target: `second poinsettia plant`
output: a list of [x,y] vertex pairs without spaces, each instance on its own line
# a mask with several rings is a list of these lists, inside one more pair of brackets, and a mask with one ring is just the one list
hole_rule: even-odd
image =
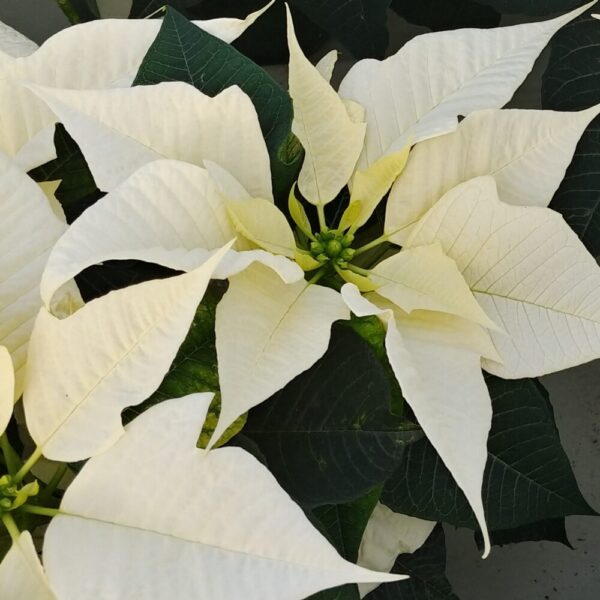
[[[288,9],[289,93],[229,44],[260,17],[191,22],[170,8],[159,21],[98,21],[65,29],[39,48],[12,30],[1,29],[0,282],[0,424],[3,458],[0,468],[0,514],[11,542],[0,568],[0,597],[9,599],[234,598],[383,598],[387,586],[401,595],[405,569],[395,560],[416,551],[435,556],[443,539],[438,521],[480,529],[486,557],[498,532],[593,512],[580,495],[560,444],[542,388],[530,379],[600,358],[600,270],[596,261],[558,213],[547,208],[567,169],[580,137],[600,107],[574,112],[503,109],[552,36],[591,5],[552,20],[489,30],[457,30],[416,37],[389,59],[358,61],[335,90],[330,83],[338,53],[328,53],[315,66],[303,53]],[[493,475],[495,454],[511,472],[506,491]],[[43,538],[43,568],[31,532]],[[436,493],[450,503],[438,509]],[[545,447],[527,446],[543,437]],[[495,426],[500,442],[488,436]]]

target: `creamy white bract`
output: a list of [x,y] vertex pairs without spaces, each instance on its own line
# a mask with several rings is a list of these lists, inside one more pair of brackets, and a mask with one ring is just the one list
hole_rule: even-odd
[[[297,186],[303,198],[316,207],[319,224],[314,230],[294,189],[288,207],[297,233],[273,202],[268,156],[252,102],[235,86],[211,99],[184,83],[171,83],[137,88],[69,90],[31,78],[19,92],[42,107],[47,123],[59,120],[79,144],[97,181],[108,194],[83,214],[54,244],[41,280],[42,307],[33,333],[24,398],[27,421],[39,453],[60,460],[90,460],[67,493],[46,537],[45,554],[49,582],[38,598],[125,598],[134,586],[150,599],[166,591],[183,599],[210,589],[215,598],[276,598],[282,588],[298,600],[322,588],[350,581],[378,582],[390,579],[342,562],[260,465],[239,449],[215,449],[203,458],[193,446],[210,401],[206,394],[174,400],[149,410],[123,432],[119,411],[146,398],[163,378],[211,278],[229,278],[229,287],[217,309],[216,335],[222,408],[212,445],[232,422],[314,364],[326,351],[333,321],[375,314],[386,327],[386,352],[395,375],[419,423],[469,501],[489,547],[481,490],[492,410],[481,368],[505,378],[536,377],[600,357],[600,269],[576,236],[548,205],[571,159],[578,138],[600,109],[571,113],[501,110],[554,32],[590,6],[550,21],[489,30],[460,30],[419,36],[386,61],[365,60],[355,64],[336,93],[329,82],[335,59],[330,54],[315,68],[302,53],[288,14],[293,131],[306,151]],[[87,266],[114,259],[139,259],[187,272],[181,276],[115,291],[61,320],[55,313],[56,294]],[[137,498],[142,491],[125,489],[145,471],[148,452],[169,470],[164,486],[180,473],[184,481],[206,483],[195,508],[185,504],[198,490],[185,491],[163,512],[160,493]],[[0,591],[22,576],[24,565],[33,561],[30,539],[23,533],[0,568]],[[383,236],[357,248],[355,237],[390,190]],[[244,486],[243,502],[257,505],[236,518],[236,501],[219,496],[219,482],[209,485],[214,470]],[[407,530],[407,547],[419,547],[432,524],[383,516]],[[367,268],[353,261],[382,242],[395,242],[398,252]],[[339,223],[327,223],[325,207],[348,184],[350,202]],[[382,556],[364,556],[372,542],[364,540],[362,563],[388,569],[402,546],[378,549]],[[133,552],[140,564],[127,583],[110,575]],[[183,550],[187,549],[181,578],[164,579],[165,564]],[[2,425],[11,412],[13,393],[0,389]],[[244,559],[262,571],[255,579],[237,569]],[[33,132],[20,130],[11,149],[13,155]],[[200,507],[211,515],[213,525],[199,526]],[[260,531],[269,555],[257,550],[255,532]],[[294,536],[280,536],[277,527],[294,528]],[[131,380],[145,380],[145,389],[131,387]],[[132,472],[116,464],[138,465]],[[339,285],[322,285],[337,277]]]

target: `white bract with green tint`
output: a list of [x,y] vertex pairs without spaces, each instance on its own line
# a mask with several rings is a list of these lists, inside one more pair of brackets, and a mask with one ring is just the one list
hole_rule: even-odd
[[[553,33],[588,7],[553,20],[493,30],[463,30],[420,36],[386,61],[364,60],[351,69],[337,94],[329,83],[336,55],[330,54],[315,68],[299,48],[289,13],[290,87],[294,110],[293,131],[304,147],[305,159],[288,207],[296,232],[272,199],[267,153],[253,107],[238,88],[231,88],[211,100],[184,84],[163,84],[132,90],[71,91],[34,87],[83,149],[95,177],[112,191],[82,216],[60,240],[51,254],[41,287],[47,307],[57,289],[89,265],[116,258],[136,258],[188,271],[236,233],[235,267],[217,274],[230,279],[229,288],[217,309],[216,334],[222,409],[212,444],[235,419],[276,392],[325,354],[333,321],[376,314],[386,326],[388,358],[404,394],[422,428],[470,502],[489,548],[481,490],[492,407],[480,367],[507,378],[541,375],[600,357],[600,307],[589,294],[599,286],[599,268],[564,222],[546,207],[570,162],[578,138],[599,109],[570,113],[498,110],[510,98]],[[383,235],[357,248],[355,240],[391,187]],[[402,249],[379,263],[358,267],[356,259],[385,241],[403,245]],[[350,190],[349,204],[338,222],[327,222],[325,208],[347,184]],[[166,111],[158,124],[152,111],[170,98],[187,98],[190,111]],[[225,123],[214,123],[214,115],[233,101],[238,108]],[[317,227],[309,220],[299,195],[316,208]],[[195,136],[202,141],[192,149],[179,136]],[[47,340],[60,336],[61,321]],[[186,114],[200,115],[193,124]],[[187,160],[193,166],[166,159]]]

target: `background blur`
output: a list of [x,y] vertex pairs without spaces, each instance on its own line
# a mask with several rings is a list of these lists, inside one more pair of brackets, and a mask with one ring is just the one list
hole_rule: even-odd
[[[482,561],[469,530],[447,528],[448,560],[448,576],[460,600],[598,600],[600,596],[600,518],[582,517],[568,517],[567,528],[574,551],[558,543],[543,542],[494,547],[489,559]],[[600,509],[600,361],[544,378],[542,382],[549,390],[564,447],[570,458],[583,494],[596,511]],[[53,0],[0,0],[0,19],[40,44],[55,32],[67,26],[68,22]],[[521,108],[539,108],[541,78],[547,57],[544,53],[529,77],[510,103]],[[390,11],[390,51],[395,51],[414,35],[428,30],[407,23]],[[285,68],[276,66],[271,69],[278,79],[285,80]],[[112,0],[116,10],[126,8],[128,0]],[[504,19],[502,24],[525,22],[531,18],[511,17],[510,21]],[[349,68],[350,61],[341,60],[340,73]],[[325,52],[323,48],[315,58],[319,58]]]

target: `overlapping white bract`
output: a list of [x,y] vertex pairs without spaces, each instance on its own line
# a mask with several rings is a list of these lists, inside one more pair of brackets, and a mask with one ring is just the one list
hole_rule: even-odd
[[[41,305],[39,282],[51,248],[67,227],[54,215],[45,195],[38,185],[19,169],[10,158],[0,153],[0,221],[2,228],[0,239],[0,343],[10,351],[16,374],[15,397],[19,397],[22,393],[24,372],[29,338],[34,320]],[[74,306],[80,301],[77,290],[74,286],[57,296],[57,303],[68,309],[71,300]]]
[[411,246],[440,242],[445,252],[454,259],[478,301],[492,319],[502,326],[508,335],[493,333],[493,339],[503,364],[485,362],[486,370],[505,378],[535,377],[593,360],[600,355],[600,267],[558,213],[545,208],[512,206],[499,201],[494,179],[490,176],[472,180],[453,189],[428,212],[416,226],[406,245]]
[[387,207],[385,230],[395,242],[402,244],[408,236],[411,226],[448,191],[459,184],[478,176],[491,175],[496,181],[500,199],[511,204],[527,206],[548,206],[566,171],[582,133],[590,122],[600,111],[600,105],[580,112],[562,112],[531,110],[489,110],[473,113],[461,122],[456,131],[447,135],[420,143],[412,150],[409,164],[391,191]]
[[[240,448],[230,447],[204,453],[195,447],[212,394],[198,394],[164,402],[151,408],[126,427],[126,433],[111,449],[89,461],[65,494],[60,509],[63,514],[53,519],[44,542],[44,559],[49,579],[61,600],[81,600],[142,598],[150,600],[209,598],[223,600],[281,600],[300,600],[320,590],[346,583],[395,581],[401,577],[370,571],[343,560],[260,462]],[[123,564],[127,564],[127,577],[122,576]]]
[[36,321],[30,344],[24,406],[28,428],[34,440],[47,458],[64,462],[81,460],[107,449],[122,435],[121,412],[124,408],[142,402],[159,386],[187,333],[196,311],[214,271],[226,251],[226,246],[193,272],[167,279],[150,281],[116,291],[90,302],[70,317],[59,320],[42,307]]
[[[236,237],[237,233],[227,211],[227,202],[214,179],[207,170],[188,163],[170,160],[158,160],[142,167],[124,182],[82,214],[57,242],[50,254],[41,282],[41,295],[47,308],[57,289],[87,267],[109,260],[135,259],[157,264],[177,270],[190,271],[202,264],[216,250]],[[258,249],[239,253],[232,250],[216,268],[213,277],[226,278],[242,270],[253,261],[262,261],[276,270],[285,281],[295,281],[302,277],[302,272],[296,265],[282,256],[274,256]]]
[[[112,19],[93,21],[65,29],[50,38],[37,50],[21,36],[17,35],[4,25],[0,33],[0,104],[3,108],[0,124],[0,150],[14,157],[32,137],[45,130],[49,132],[39,153],[38,165],[54,158],[51,134],[56,117],[38,98],[21,84],[28,83],[51,87],[74,89],[97,89],[130,85],[148,49],[159,32],[161,21],[153,19],[139,19],[133,20]],[[272,3],[266,6],[243,20],[229,18],[194,22],[201,28],[229,43],[244,32]]]
[[202,166],[205,160],[215,162],[233,174],[251,195],[268,199],[272,198],[269,157],[252,100],[236,86],[229,87],[213,98],[182,82],[166,82],[158,85],[116,89],[90,90],[75,90],[33,87],[36,94],[46,102],[81,148],[98,187],[109,192],[145,164],[161,158],[171,158]]
[[529,72],[535,60],[557,30],[589,8],[594,2],[550,21],[490,29],[465,29],[421,35],[411,40],[396,54],[383,61],[362,60],[352,68],[340,86],[340,96],[360,103],[366,108],[367,130],[365,146],[359,163],[362,168],[373,163],[383,155],[399,150],[411,139],[416,142],[455,130],[458,115],[465,116],[476,110],[501,107],[506,104]]

